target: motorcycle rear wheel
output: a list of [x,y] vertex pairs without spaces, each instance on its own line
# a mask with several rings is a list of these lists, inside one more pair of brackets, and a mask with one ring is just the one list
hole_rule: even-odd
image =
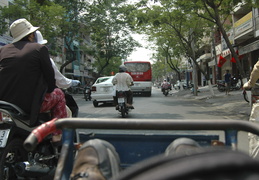
[[126,108],[124,104],[122,107],[121,105],[121,115],[124,119],[126,116]]
[[13,139],[10,143],[9,142],[5,148],[0,150],[0,180],[12,180],[20,178],[16,175],[14,168],[14,165],[18,162],[22,162],[26,160],[27,156],[27,152],[26,151],[23,147],[23,140],[19,139]]

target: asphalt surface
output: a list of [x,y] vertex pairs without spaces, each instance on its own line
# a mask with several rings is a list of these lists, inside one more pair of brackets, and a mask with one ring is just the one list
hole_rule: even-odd
[[194,99],[192,100],[203,101],[209,103],[218,110],[225,111],[230,111],[235,115],[236,113],[237,117],[240,117],[245,120],[249,120],[250,115],[251,111],[251,107],[249,103],[245,101],[243,96],[243,92],[242,88],[241,90],[230,91],[229,96],[228,94],[227,96],[225,92],[220,92],[218,91],[216,86],[212,87],[214,94],[213,96],[211,92],[210,93],[209,86],[205,86],[203,87],[199,87],[197,96],[194,96],[194,95],[191,90],[184,90],[174,91],[174,90],[171,92],[172,96],[179,98]]

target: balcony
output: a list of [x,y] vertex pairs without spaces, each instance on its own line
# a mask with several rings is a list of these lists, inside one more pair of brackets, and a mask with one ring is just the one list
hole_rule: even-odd
[[254,34],[253,29],[253,23],[252,19],[253,19],[252,11],[250,11],[250,12],[240,19],[235,22],[234,25],[234,34],[235,44],[237,45],[242,43],[251,38],[253,38]]

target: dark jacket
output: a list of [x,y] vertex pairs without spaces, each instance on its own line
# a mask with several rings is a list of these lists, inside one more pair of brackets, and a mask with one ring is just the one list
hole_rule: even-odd
[[[35,106],[32,101],[36,102],[41,103],[43,98],[44,92],[51,92],[55,89],[55,84],[54,71],[51,64],[49,54],[47,47],[39,44],[25,41],[20,41],[15,43],[6,45],[0,49],[0,100],[2,100],[13,103],[23,109],[26,113],[31,113],[31,109]],[[36,106],[40,107],[40,103]]]

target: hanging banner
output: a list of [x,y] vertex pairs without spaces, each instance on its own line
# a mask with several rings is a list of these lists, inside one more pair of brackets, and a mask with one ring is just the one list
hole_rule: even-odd
[[222,67],[225,62],[227,61],[224,57],[220,55],[219,60],[217,65],[218,67]]

